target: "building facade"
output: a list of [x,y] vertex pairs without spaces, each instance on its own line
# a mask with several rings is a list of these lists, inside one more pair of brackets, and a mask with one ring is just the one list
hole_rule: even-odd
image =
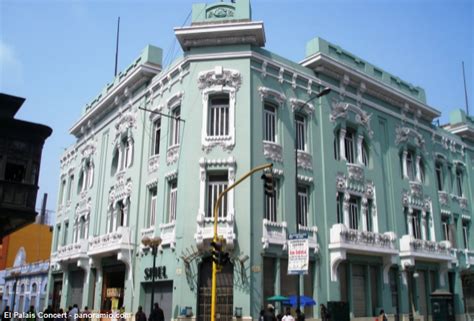
[[[140,243],[144,236],[160,236],[162,241],[157,259],[155,299],[163,307],[166,320],[181,318],[208,320],[210,311],[211,261],[209,252],[213,229],[212,207],[218,194],[252,168],[272,161],[277,195],[265,196],[260,175],[254,175],[226,195],[218,213],[218,231],[224,238],[232,260],[218,275],[218,314],[228,321],[240,310],[244,319],[256,319],[268,296],[296,294],[298,281],[302,294],[315,298],[318,303],[345,301],[353,320],[372,320],[380,308],[399,320],[407,320],[411,305],[417,319],[427,320],[432,310],[430,296],[436,289],[446,294],[458,320],[473,309],[471,283],[474,263],[472,218],[474,149],[473,142],[473,119],[459,111],[445,128],[431,124],[441,113],[427,105],[424,91],[320,38],[308,41],[306,58],[298,64],[265,50],[264,22],[252,21],[249,0],[237,0],[233,3],[194,4],[191,26],[175,28],[175,33],[185,55],[163,70],[161,49],[148,45],[140,56],[90,103],[70,131],[78,140],[61,157],[61,178],[57,216],[52,249],[52,267],[48,292],[56,308],[76,304],[107,312],[122,306],[134,312],[140,304],[148,314],[150,309],[152,256]],[[308,234],[310,251],[309,273],[300,279],[288,275],[287,237],[297,229]],[[318,307],[305,307],[306,318],[319,318]],[[329,95],[313,99],[325,86],[333,89]]]
[[35,210],[42,150],[44,142],[52,134],[52,129],[47,126],[15,119],[14,116],[21,107],[25,99],[20,97],[0,93],[0,238],[33,222],[37,214]]

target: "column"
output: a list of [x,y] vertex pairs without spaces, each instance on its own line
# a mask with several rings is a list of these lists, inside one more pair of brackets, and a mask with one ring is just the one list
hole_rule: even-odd
[[349,210],[349,206],[350,194],[346,192],[344,194],[343,208],[344,222],[343,222],[346,227],[348,228],[350,227]]
[[339,149],[340,159],[343,160],[347,160],[347,158],[345,152],[345,140],[346,130],[345,128],[341,128],[339,132]]
[[423,240],[427,240],[427,236],[428,236],[426,232],[427,232],[427,214],[425,210],[422,210],[421,225],[421,236]]
[[357,137],[357,162],[359,165],[363,165],[362,151],[363,135],[360,135],[360,133]]
[[416,157],[416,179],[419,183],[420,182],[422,181],[421,176],[421,168],[420,164],[421,160],[421,156],[417,154]]
[[402,155],[402,171],[403,177],[404,179],[408,179],[407,164],[407,154],[408,154],[406,149],[404,149]]
[[363,231],[367,231],[368,229],[367,223],[368,213],[367,214],[368,208],[368,199],[365,197],[363,197],[361,203],[361,211],[362,229]]
[[413,237],[415,236],[414,234],[412,218],[413,218],[413,208],[411,207],[409,207],[407,217],[408,229],[409,235]]

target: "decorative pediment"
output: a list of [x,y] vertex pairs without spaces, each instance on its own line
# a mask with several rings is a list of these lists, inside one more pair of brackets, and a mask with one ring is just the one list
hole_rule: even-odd
[[395,143],[396,145],[403,144],[408,142],[412,142],[415,146],[419,148],[424,149],[425,145],[425,141],[422,135],[415,130],[411,128],[407,127],[397,127],[396,130],[396,134]]
[[120,115],[118,120],[115,124],[116,131],[115,138],[116,141],[124,134],[130,129],[135,128],[137,128],[137,122],[136,115],[133,111],[128,111]]
[[84,160],[94,155],[97,148],[97,142],[96,140],[92,138],[93,139],[88,140],[84,147],[81,151],[81,154]]
[[349,103],[340,102],[332,103],[332,108],[331,112],[329,116],[331,122],[335,122],[341,118],[347,120],[349,116],[349,112],[354,114],[353,120],[358,124],[362,126],[366,129],[369,136],[372,137],[373,133],[371,129],[370,122],[372,114],[369,114],[365,111],[359,107]]
[[259,91],[262,102],[266,99],[268,99],[272,100],[276,102],[281,106],[286,100],[287,99],[285,95],[284,94],[270,88],[264,87],[259,87],[258,91]]
[[312,115],[315,109],[313,105],[310,103],[303,101],[305,100],[300,100],[295,98],[291,98],[290,101],[292,112],[299,111],[301,111],[310,116]]
[[221,66],[216,66],[213,70],[205,71],[200,73],[198,77],[198,88],[201,90],[212,87],[217,86],[231,87],[238,91],[242,82],[242,78],[240,72],[236,70],[230,69],[225,69]]
[[180,91],[178,92],[172,96],[167,100],[166,104],[168,108],[174,107],[175,105],[180,104],[182,100],[184,95],[184,91]]
[[220,18],[218,19],[226,18],[230,18],[234,17],[235,10],[233,7],[226,5],[219,5],[219,6],[211,8],[206,12],[206,18]]

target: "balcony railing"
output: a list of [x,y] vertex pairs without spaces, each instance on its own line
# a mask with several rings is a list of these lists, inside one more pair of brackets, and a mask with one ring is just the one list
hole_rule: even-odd
[[145,237],[147,237],[152,238],[154,234],[155,228],[153,225],[152,227],[146,228],[141,230],[141,236],[140,240],[141,240]]
[[76,260],[80,258],[88,256],[87,255],[88,245],[88,241],[84,239],[72,244],[70,244],[63,246],[58,247],[58,249],[56,253],[55,261],[57,262],[73,260]]
[[389,255],[397,254],[396,242],[397,238],[396,234],[393,232],[378,233],[367,231],[356,230],[347,228],[344,224],[334,224],[330,230],[330,242],[329,249],[345,249],[351,252],[354,252],[372,254],[376,253],[383,254],[391,254]]
[[171,223],[160,224],[160,232],[161,230],[160,236],[162,240],[161,247],[169,245],[173,250],[175,248],[176,240],[176,224],[174,219]]
[[121,250],[128,250],[132,248],[130,238],[130,228],[121,226],[116,231],[98,236],[94,237],[89,240],[89,244],[88,255],[98,255],[117,252]]
[[[198,248],[202,249],[206,245],[205,241],[208,240],[208,241],[212,240],[214,233],[214,219],[211,217],[199,217],[197,223],[197,227],[195,235],[196,244]],[[225,239],[227,248],[233,248],[236,237],[235,235],[234,226],[233,215],[228,215],[223,217],[218,217],[218,235],[222,235]]]
[[299,232],[302,233],[307,233],[308,235],[308,244],[309,248],[314,250],[314,254],[319,252],[319,245],[317,241],[317,236],[318,228],[315,226],[311,226],[311,227],[299,225]]
[[262,240],[263,248],[265,249],[269,247],[269,245],[278,245],[283,246],[283,249],[286,249],[287,245],[287,224],[285,221],[281,222],[273,222],[263,218],[263,233]]
[[451,253],[451,245],[449,241],[443,241],[439,242],[417,239],[410,235],[404,235],[400,240],[400,256],[411,256],[417,258],[433,261],[452,261],[453,257]]

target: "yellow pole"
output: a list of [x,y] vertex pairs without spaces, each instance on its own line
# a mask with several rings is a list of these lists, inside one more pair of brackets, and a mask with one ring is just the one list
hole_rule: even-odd
[[[217,243],[218,237],[217,231],[218,225],[218,220],[217,215],[221,200],[226,193],[238,185],[247,178],[256,172],[268,168],[270,168],[274,165],[270,163],[269,164],[265,164],[254,168],[239,179],[233,184],[228,187],[222,192],[219,195],[215,203],[214,208],[214,230],[213,241]],[[212,276],[211,299],[211,321],[215,321],[216,313],[216,287],[217,265],[213,260],[212,271]]]

